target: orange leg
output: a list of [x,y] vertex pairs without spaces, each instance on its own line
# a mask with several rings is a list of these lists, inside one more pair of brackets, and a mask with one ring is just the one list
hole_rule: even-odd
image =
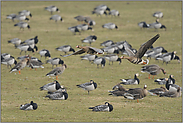
[[154,80],[154,76],[153,74],[153,78]]
[[20,71],[19,69],[19,74],[21,74]]
[[29,69],[32,70],[32,68]]
[[139,103],[139,100],[137,98],[137,103]]
[[35,68],[35,72],[37,69],[38,68]]
[[150,79],[150,75],[149,73],[148,79]]
[[56,80],[58,80],[58,76],[56,76]]

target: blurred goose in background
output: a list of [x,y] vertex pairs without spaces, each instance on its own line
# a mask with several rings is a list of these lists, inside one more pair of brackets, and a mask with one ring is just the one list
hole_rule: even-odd
[[89,17],[85,17],[85,20],[84,20],[89,26],[93,26],[96,25],[96,22]]
[[156,96],[162,94],[168,90],[166,88],[161,86],[160,88],[157,88],[149,90],[147,91],[151,94],[150,95]]
[[119,84],[130,85],[136,85],[140,83],[140,81],[137,77],[139,76],[139,74],[135,74],[133,79],[120,79],[122,82]]
[[159,18],[163,18],[163,13],[159,11],[158,11],[154,13],[153,12],[153,17]]
[[96,14],[97,16],[100,15],[100,16],[104,14],[107,16],[107,14],[105,10],[100,9],[96,9],[92,11],[92,14]]
[[75,47],[81,49],[71,54],[62,56],[63,55],[59,55],[63,57],[68,57],[68,56],[81,54],[86,53],[94,55],[95,54],[104,54],[104,52],[100,49],[92,47],[86,46],[83,47],[83,46],[78,45]]
[[105,66],[106,61],[104,57],[98,57],[92,62],[95,64],[97,64],[97,67],[98,69],[100,64],[103,69]]
[[13,25],[15,26],[19,26],[21,31],[22,28],[24,31],[24,28],[26,28],[30,29],[30,27],[28,23],[26,22],[20,22],[16,24]]
[[98,56],[96,55],[87,54],[83,56],[80,56],[81,60],[88,60],[90,62],[95,60]]
[[51,55],[49,51],[45,49],[43,49],[39,51],[40,57],[41,60],[42,56],[44,56],[46,60],[46,57],[49,57],[49,59],[51,59]]
[[149,24],[145,23],[147,22],[141,21],[143,22],[139,22],[138,25],[141,29],[144,28],[149,28]]
[[54,20],[55,22],[60,21],[64,22],[63,18],[59,15],[52,15],[54,16],[50,17],[50,20]]
[[48,63],[52,64],[52,70],[54,66],[55,64],[57,68],[57,65],[62,64],[64,64],[64,61],[59,58],[53,58],[46,61],[46,63]]
[[88,96],[89,94],[89,92],[95,90],[97,87],[97,83],[96,83],[92,80],[89,81],[91,82],[88,82],[81,84],[76,85],[76,86],[85,90],[88,91]]
[[86,38],[81,40],[83,44],[84,43],[89,43],[91,47],[91,43],[96,41],[97,40],[97,36],[95,35],[91,35],[87,37]]
[[149,73],[149,77],[148,77],[150,80],[150,75],[153,75],[153,78],[154,80],[154,76],[158,74],[162,71],[163,74],[166,74],[165,70],[157,65],[155,64],[151,65],[148,65],[144,66],[141,68],[141,72],[144,73],[144,72]]
[[66,54],[68,52],[72,52],[70,51],[75,52],[75,50],[69,45],[62,45],[64,46],[57,47],[56,50],[63,52]]
[[161,24],[159,21],[159,19],[157,19],[155,23],[153,23],[149,24],[149,28],[154,28],[156,32],[157,30],[158,29],[163,29],[164,28],[166,32],[166,26]]
[[46,84],[39,88],[41,90],[39,91],[45,90],[49,92],[54,92],[60,89],[61,87],[60,83],[56,80],[53,80],[55,81],[47,84]]
[[112,30],[113,29],[117,29],[118,31],[118,26],[116,24],[112,23],[107,23],[101,26],[104,28],[106,28]]
[[119,11],[115,10],[111,10],[109,13],[109,15],[114,16],[120,16],[120,15]]
[[100,111],[105,111],[109,112],[113,111],[113,106],[107,102],[106,101],[104,105],[98,105],[93,107],[89,107],[89,109],[93,109],[91,110],[97,112]]
[[66,67],[67,69],[67,65],[66,64],[62,64],[62,66],[61,67],[57,67],[45,75],[48,76],[56,76],[56,80],[58,80],[58,76],[62,74],[64,71]]
[[61,89],[63,90],[58,91],[55,93],[54,93],[44,96],[47,97],[50,99],[55,100],[67,100],[68,96],[68,93],[64,90],[66,89]]
[[70,30],[75,36],[77,31],[79,34],[80,36],[81,34],[81,33],[77,26],[72,26],[74,27],[69,27],[68,30]]
[[28,10],[23,10],[19,12],[18,11],[19,15],[23,15],[32,17],[32,15],[30,11]]
[[16,47],[21,50],[20,53],[21,56],[22,51],[25,51],[25,55],[27,51],[32,51],[34,54],[34,49],[32,48],[31,47],[29,44],[21,44]]
[[160,93],[160,97],[172,97],[170,98],[180,97],[181,95],[181,90],[179,86],[178,89],[175,91],[168,91],[161,94]]
[[113,45],[115,43],[111,40],[108,40],[103,42],[99,45],[102,46],[107,47]]
[[121,58],[117,57],[119,56],[114,54],[108,54],[110,55],[105,55],[104,58],[108,60],[109,60],[109,66],[111,61],[112,62],[112,66],[114,61],[117,62],[118,60],[120,65],[121,63]]
[[144,60],[142,58],[146,52],[150,47],[160,36],[158,33],[157,35],[152,38],[148,41],[146,42],[142,45],[141,46],[135,55],[134,53],[133,53],[127,45],[125,42],[124,45],[125,49],[129,55],[129,57],[123,56],[122,55],[121,59],[126,59],[131,62],[131,63],[136,64],[144,65],[149,63],[149,60],[148,59]]
[[38,107],[37,103],[35,103],[32,101],[29,103],[28,103],[20,105],[20,110],[36,110]]
[[8,43],[10,43],[14,44],[15,48],[19,45],[21,44],[21,39],[17,38],[12,38],[14,39],[8,40]]
[[165,61],[166,65],[172,60],[175,58],[176,51],[174,51],[172,52],[166,53],[156,57],[156,60],[162,60],[164,64]]
[[16,66],[17,62],[13,56],[10,56],[10,58],[4,59],[1,60],[1,64],[3,64],[7,65],[7,67],[8,69],[10,65],[10,68],[12,68],[11,65],[15,64]]
[[91,28],[93,27],[90,27],[86,24],[79,24],[81,25],[77,25],[77,29],[81,30],[79,31],[84,31],[88,30],[95,31]]
[[28,19],[25,15],[17,15],[12,18],[13,20],[24,21],[25,20],[29,21],[29,17]]
[[94,10],[99,9],[107,11],[110,11],[110,8],[108,6],[101,4],[103,5],[100,5],[94,8]]
[[9,14],[11,15],[7,15],[6,19],[11,19],[14,23],[14,19],[12,19],[16,17],[16,14]]
[[50,12],[51,12],[51,15],[52,13],[58,11],[56,12],[60,12],[58,8],[56,6],[50,5],[52,6],[45,7],[45,11],[46,10]]
[[41,66],[44,64],[39,60],[30,60],[29,68],[30,66],[32,70],[33,69],[37,70],[37,68],[44,68],[44,66]]
[[80,15],[77,16],[73,18],[75,19],[79,22],[83,23],[85,21],[85,17]]

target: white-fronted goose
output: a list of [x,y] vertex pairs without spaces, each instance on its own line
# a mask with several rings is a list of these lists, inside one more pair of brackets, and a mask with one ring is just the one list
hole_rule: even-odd
[[154,76],[158,74],[162,71],[163,74],[166,74],[165,70],[157,65],[155,64],[151,65],[148,65],[144,66],[141,68],[141,72],[144,73],[144,72],[149,73],[149,77],[148,77],[150,80],[150,75],[153,75],[153,78],[154,80]]
[[49,57],[49,59],[51,59],[51,55],[49,51],[45,49],[43,49],[39,51],[40,57],[41,60],[42,56],[44,56],[46,60],[46,57]]
[[56,6],[50,5],[52,6],[45,7],[45,11],[46,10],[50,12],[51,12],[51,15],[52,13],[58,11],[56,12],[60,12],[58,8]]
[[25,51],[25,55],[27,51],[32,51],[34,54],[34,49],[29,46],[31,45],[27,44],[22,44],[16,47],[21,50],[20,53],[21,56],[22,51]]
[[144,65],[149,63],[149,60],[148,59],[144,60],[142,58],[146,52],[150,47],[160,36],[158,33],[157,35],[152,38],[148,41],[142,45],[141,46],[135,55],[132,51],[133,50],[129,50],[131,49],[125,44],[127,43],[124,43],[125,50],[128,52],[129,56],[129,57],[122,56],[121,58],[123,59],[127,59],[129,61],[134,64],[137,64]]
[[10,56],[10,58],[4,59],[1,60],[1,64],[3,64],[7,65],[7,68],[9,68],[9,65],[12,69],[11,65],[15,64],[16,66],[17,62],[14,57]]
[[92,47],[86,46],[83,47],[79,45],[78,45],[75,47],[81,49],[71,54],[62,56],[61,54],[62,57],[67,57],[68,56],[82,54],[84,53],[93,54],[91,55],[96,54],[104,54],[104,52],[100,49]]
[[149,90],[148,91],[150,94],[151,95],[155,96],[154,95],[156,96],[162,94],[168,90],[166,88],[161,86],[160,88],[157,88]]
[[113,111],[113,106],[107,102],[106,101],[104,105],[98,105],[93,107],[89,107],[89,109],[93,109],[91,110],[97,112],[102,111],[106,111],[110,112]]
[[136,85],[140,83],[140,81],[137,77],[139,76],[139,74],[135,74],[133,79],[120,79],[122,82],[119,84],[130,85]]
[[60,89],[61,87],[60,83],[58,81],[54,80],[55,81],[42,86],[41,88],[40,86],[40,91],[45,90],[49,92],[54,92]]
[[44,68],[44,66],[41,66],[44,64],[39,60],[30,60],[29,68],[30,66],[32,70],[33,69],[37,70],[37,68]]
[[8,40],[8,43],[10,43],[14,44],[15,48],[19,45],[21,44],[21,39],[17,38],[12,38],[14,39]]
[[57,100],[67,100],[68,96],[68,93],[63,89],[59,91],[58,91],[55,93],[44,96],[50,98],[48,99]]
[[91,43],[96,41],[97,40],[97,36],[93,35],[91,35],[87,37],[86,38],[81,40],[83,44],[84,43],[89,43],[91,47]]
[[114,16],[120,16],[120,14],[118,10],[111,10],[109,13],[109,15]]
[[168,91],[161,94],[160,93],[160,97],[172,97],[170,98],[180,97],[181,95],[181,90],[179,86],[178,89],[175,91]]
[[30,27],[28,23],[26,22],[20,22],[16,24],[13,25],[15,26],[19,26],[21,31],[22,28],[24,31],[24,28],[26,28],[30,29]]
[[165,61],[166,65],[172,60],[175,58],[176,51],[174,51],[172,52],[163,54],[160,56],[156,57],[157,60],[162,60],[164,64]]
[[92,80],[90,80],[90,82],[85,83],[77,85],[76,86],[85,90],[88,91],[88,96],[89,94],[89,92],[95,90],[97,87],[97,83],[96,83]]
[[121,63],[121,58],[117,57],[119,56],[114,54],[110,54],[108,55],[104,55],[104,58],[108,60],[109,60],[109,66],[111,61],[112,62],[112,66],[114,61],[117,62],[118,60],[120,65]]
[[105,66],[106,61],[104,57],[98,57],[92,62],[95,64],[97,64],[97,67],[98,69],[100,64],[103,69]]
[[112,23],[107,23],[101,26],[104,28],[106,28],[111,30],[114,29],[118,29],[118,26],[116,24]]
[[28,10],[23,10],[19,12],[18,11],[19,15],[23,15],[32,17],[32,15],[30,11]]
[[54,16],[50,17],[50,20],[54,20],[55,22],[60,21],[64,22],[63,18],[59,15],[52,15]]
[[87,54],[83,56],[80,56],[81,60],[88,60],[90,62],[95,60],[98,56],[96,55]]
[[61,67],[57,67],[45,75],[48,76],[56,76],[56,80],[58,80],[58,76],[62,74],[64,71],[66,67],[67,69],[67,65],[66,64],[62,64],[62,66]]
[[149,28],[149,24],[145,23],[147,22],[141,21],[143,22],[139,22],[138,25],[141,29],[144,28]]
[[54,66],[55,64],[57,68],[57,65],[62,64],[64,64],[64,61],[59,58],[55,57],[57,58],[53,58],[46,61],[46,63],[48,63],[52,64],[52,70]]
[[102,46],[107,47],[113,45],[115,43],[111,40],[108,40],[103,42],[99,45]]
[[159,18],[163,18],[163,13],[159,11],[158,11],[154,13],[153,12],[153,17]]
[[56,50],[63,52],[66,54],[68,52],[72,52],[70,51],[75,52],[75,50],[69,45],[62,45],[64,46],[57,47]]
[[35,103],[32,101],[29,103],[28,103],[20,105],[20,110],[36,110],[38,107],[37,103]]

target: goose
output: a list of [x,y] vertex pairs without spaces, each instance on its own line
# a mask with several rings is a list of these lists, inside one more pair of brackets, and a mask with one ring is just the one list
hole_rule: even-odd
[[37,70],[37,68],[44,68],[44,66],[41,66],[44,64],[39,60],[30,60],[30,65],[28,66],[32,68],[30,69],[34,69]]
[[152,38],[148,41],[142,45],[141,46],[135,55],[134,53],[133,53],[127,45],[125,42],[124,45],[125,49],[129,55],[129,57],[122,56],[121,59],[126,59],[132,63],[134,64],[145,65],[149,63],[149,60],[148,59],[144,60],[142,58],[146,52],[150,47],[160,36],[158,33],[157,35]]
[[32,17],[32,15],[30,11],[28,10],[23,10],[19,12],[18,11],[19,15],[23,15]]
[[55,20],[55,22],[59,21],[64,22],[63,18],[59,15],[54,15],[50,17],[50,20]]
[[30,27],[28,23],[24,22],[20,22],[16,24],[13,25],[15,26],[19,26],[21,31],[22,28],[24,31],[24,28],[26,28],[30,29]]
[[172,52],[166,53],[160,56],[158,56],[157,55],[156,60],[162,60],[164,64],[165,61],[166,65],[172,60],[175,58],[176,51],[174,51]]
[[105,66],[106,61],[104,57],[100,57],[96,58],[93,62],[95,64],[97,64],[97,67],[98,69],[100,64],[103,69]]
[[92,26],[96,25],[96,22],[89,17],[85,17],[84,21],[90,26]]
[[40,57],[41,60],[42,56],[44,56],[46,60],[46,57],[49,57],[49,59],[51,59],[51,55],[49,51],[45,49],[43,49],[39,51]]
[[182,88],[178,85],[171,83],[173,82],[168,79],[166,82],[165,86],[167,90],[172,91],[177,91],[177,90],[179,86],[182,91]]
[[96,9],[92,11],[92,14],[96,14],[97,16],[100,15],[100,16],[104,14],[107,16],[107,14],[105,10],[100,9]]
[[12,16],[12,20],[24,21],[25,20],[29,21],[29,17],[28,19],[25,15],[17,15],[13,17]]
[[113,62],[116,61],[117,62],[118,60],[120,65],[121,63],[121,58],[117,57],[119,56],[114,54],[108,54],[110,55],[105,55],[104,58],[108,60],[109,60],[109,66],[111,61],[113,66]]
[[150,94],[151,95],[155,96],[154,95],[156,96],[162,94],[168,90],[166,88],[161,86],[160,88],[157,88],[149,90],[148,91]]
[[97,88],[97,83],[92,80],[89,81],[91,82],[88,82],[81,84],[76,85],[76,86],[85,90],[88,91],[88,96],[89,94],[89,92],[94,90]]
[[16,47],[21,50],[20,53],[21,56],[22,51],[25,51],[25,55],[27,51],[32,51],[34,54],[34,49],[32,48],[31,47],[29,44],[22,44]]
[[179,56],[175,55],[174,59],[172,60],[177,60],[178,62],[179,63],[180,63],[180,59]]
[[161,46],[159,46],[151,49],[155,52],[167,53],[167,50],[163,47]]
[[106,47],[102,49],[102,50],[108,54],[115,54],[113,53],[119,54],[119,49],[116,45],[113,45]]
[[57,90],[52,92],[50,91],[46,92],[49,94],[51,94],[63,92],[67,92],[66,88],[61,85],[60,86],[62,87]]
[[159,18],[163,18],[163,13],[159,11],[158,11],[154,13],[153,12],[153,17]]
[[2,53],[1,56],[1,60],[10,58],[12,56],[8,53]]
[[94,55],[95,54],[104,54],[104,52],[100,49],[92,47],[86,46],[83,47],[83,46],[78,45],[75,47],[81,49],[71,54],[65,55],[64,56],[60,55],[60,56],[65,57],[72,56],[70,55],[75,55],[82,54],[86,52],[86,53]]
[[115,43],[111,40],[106,40],[108,41],[105,41],[101,43],[100,42],[100,46],[108,47],[109,46],[113,45]]
[[37,44],[39,40],[38,41],[38,36],[33,37],[35,38],[31,38],[26,40],[20,43],[22,44],[26,43],[27,44]]
[[114,16],[120,16],[120,14],[118,10],[111,10],[109,13],[109,15]]
[[56,12],[60,12],[58,8],[56,6],[50,5],[52,6],[45,7],[45,11],[46,10],[50,12],[51,12],[51,15],[52,13],[58,11]]
[[154,76],[158,74],[162,71],[163,74],[166,74],[166,71],[162,68],[155,64],[151,64],[153,65],[148,65],[144,66],[141,68],[141,72],[144,73],[144,72],[149,73],[149,77],[148,77],[150,80],[150,75],[153,75],[153,80],[154,78]]
[[137,102],[139,102],[138,99],[142,99],[147,96],[148,93],[147,88],[147,84],[146,86],[145,84],[143,89],[141,88],[132,88],[127,91],[124,95],[124,98],[133,100],[137,100]]
[[63,90],[58,91],[55,93],[44,96],[50,98],[48,99],[57,100],[67,100],[68,96],[68,94],[65,90],[61,89]]
[[56,76],[56,80],[58,80],[58,76],[62,74],[64,71],[66,67],[67,69],[67,65],[66,64],[62,64],[62,66],[61,67],[57,67],[45,75],[48,76]]
[[[28,58],[30,56],[26,55],[24,56],[17,57],[18,60],[23,60],[24,58]],[[34,57],[31,57],[31,61],[38,61],[38,58]]]
[[35,103],[32,101],[29,103],[28,103],[20,105],[20,110],[36,110],[38,107],[37,103]]
[[106,28],[112,30],[113,29],[117,29],[118,31],[118,26],[116,24],[112,23],[107,23],[101,26],[104,28]]
[[14,72],[15,71],[19,71],[19,75],[20,74],[22,73],[20,72],[25,66],[29,65],[30,60],[30,56],[29,58],[26,58],[17,63],[10,71],[10,73]]
[[57,65],[62,64],[64,64],[64,61],[59,58],[55,57],[57,58],[53,58],[46,61],[46,63],[48,63],[52,64],[52,70],[54,66],[55,64],[57,68]]
[[81,22],[85,21],[85,17],[80,15],[77,16],[73,18],[75,19],[79,22]]
[[141,29],[144,28],[149,28],[149,24],[148,24],[144,21],[140,22],[139,21],[138,25]]
[[166,26],[161,24],[158,19],[157,19],[155,23],[153,23],[149,24],[149,28],[154,28],[155,30],[156,32],[157,30],[158,29],[165,29],[166,32]]
[[98,105],[93,107],[89,107],[89,109],[93,109],[91,110],[97,112],[101,111],[105,111],[109,112],[113,111],[113,107],[110,103],[106,102],[105,103],[104,105]]
[[16,14],[9,14],[11,15],[7,15],[6,19],[11,19],[14,23],[14,19],[12,18],[16,17]]
[[72,26],[74,27],[69,27],[68,30],[70,30],[75,36],[77,31],[79,34],[80,36],[81,34],[81,33],[77,26]]
[[154,80],[154,82],[158,82],[158,84],[162,84],[160,85],[165,84],[166,84],[167,80],[170,84],[175,84],[175,79],[173,78],[174,76],[173,75],[169,75],[169,78],[161,78]]
[[57,47],[56,50],[63,52],[66,54],[68,52],[72,52],[70,51],[75,52],[75,50],[69,45],[62,45],[64,46]]
[[154,58],[155,58],[155,59],[163,54],[160,52],[155,52],[149,55],[147,55],[147,58],[151,58],[149,59]]
[[10,56],[10,58],[4,59],[1,60],[1,64],[3,64],[7,65],[7,68],[9,68],[9,65],[12,69],[11,65],[15,64],[16,66],[17,62],[13,56]]
[[83,44],[84,43],[89,43],[91,47],[91,43],[96,41],[97,40],[97,36],[95,35],[91,35],[87,37],[86,38],[81,40]]
[[136,85],[140,83],[140,81],[137,77],[140,75],[138,73],[134,75],[134,79],[120,79],[122,82],[119,84],[130,85],[134,85],[132,84]]
[[181,90],[179,86],[178,89],[175,91],[168,91],[161,94],[160,95],[159,97],[172,97],[170,98],[180,97],[181,95]]
[[8,43],[10,43],[14,44],[15,48],[19,45],[21,44],[21,39],[17,38],[12,38],[14,39],[8,40]]
[[81,60],[88,60],[90,62],[95,60],[98,56],[96,55],[87,54],[83,56],[80,56]]
[[53,82],[46,84],[39,88],[41,92],[43,90],[50,92],[54,92],[60,89],[61,87],[60,83],[56,80],[53,81]]
[[110,11],[110,8],[108,6],[101,4],[103,5],[100,5],[94,8],[94,10],[99,9],[103,10]]
[[127,88],[126,90],[121,84],[120,86],[120,83],[116,85],[111,89],[114,91],[108,91],[109,93],[109,95],[118,96],[124,96],[124,92],[125,94],[127,92]]
[[77,29],[81,30],[79,31],[84,31],[89,30],[94,31],[92,27],[90,27],[86,24],[79,24],[81,25],[77,25]]

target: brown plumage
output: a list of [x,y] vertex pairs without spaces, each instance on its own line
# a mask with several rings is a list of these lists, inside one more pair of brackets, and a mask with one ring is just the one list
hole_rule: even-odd
[[129,57],[123,56],[122,55],[121,59],[126,59],[131,62],[131,63],[136,64],[144,65],[149,63],[148,59],[144,60],[142,58],[146,52],[152,45],[160,36],[158,33],[157,35],[152,38],[148,41],[141,45],[141,46],[135,55],[132,50],[128,47],[126,43],[124,43],[125,50],[126,50],[129,55]]
[[151,65],[144,66],[141,68],[141,72],[145,73],[143,72],[145,72],[149,73],[149,77],[148,77],[150,80],[150,75],[153,75],[153,80],[154,78],[154,76],[158,74],[162,71],[164,75],[165,74],[166,74],[165,70],[157,65],[155,64]]
[[91,55],[96,54],[104,54],[104,52],[100,49],[92,47],[86,46],[83,47],[79,45],[78,45],[75,47],[81,49],[71,54],[62,56],[62,55],[60,56],[65,57],[73,55],[84,54],[82,53],[93,54]]
[[125,94],[127,92],[127,88],[126,90],[121,84],[120,86],[120,83],[116,85],[112,88],[114,91],[107,91],[111,94],[108,95],[119,96],[124,96],[124,92]]
[[181,95],[181,91],[179,86],[177,90],[178,91],[168,91],[161,94],[160,93],[160,97],[172,97],[170,98],[180,97]]
[[158,95],[162,94],[168,90],[166,88],[161,86],[160,88],[157,88],[149,90],[147,91],[152,95]]

